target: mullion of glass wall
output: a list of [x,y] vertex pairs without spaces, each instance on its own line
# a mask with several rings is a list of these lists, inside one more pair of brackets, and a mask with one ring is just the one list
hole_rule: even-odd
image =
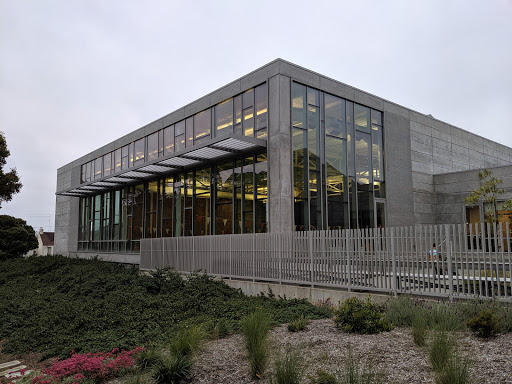
[[309,230],[315,230],[322,229],[322,194],[321,181],[322,177],[320,127],[320,111],[319,91],[313,89],[308,87],[307,92],[307,125],[309,165],[309,201],[310,217]]
[[345,100],[325,93],[324,99],[325,119],[325,178],[324,176],[325,184],[326,207],[327,229],[344,229],[349,227],[348,192],[347,165],[347,138],[345,122],[346,110]]
[[292,147],[293,175],[294,223],[295,230],[301,231],[309,229],[309,213],[308,162],[309,162],[307,153],[308,143],[306,103],[306,95],[307,87],[296,83],[292,83]]

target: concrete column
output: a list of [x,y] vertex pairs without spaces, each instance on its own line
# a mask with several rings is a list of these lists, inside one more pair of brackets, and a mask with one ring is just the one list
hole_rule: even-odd
[[269,205],[269,226],[270,232],[287,232],[293,230],[292,180],[291,135],[291,78],[281,75],[277,75],[269,78],[269,126],[268,135],[268,189]]

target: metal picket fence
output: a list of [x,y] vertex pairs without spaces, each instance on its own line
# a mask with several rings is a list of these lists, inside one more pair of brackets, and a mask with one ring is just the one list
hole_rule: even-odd
[[[145,239],[141,240],[141,269],[155,269],[169,266],[180,272],[191,272],[200,271],[225,278],[345,289],[349,291],[364,291],[396,294],[401,293],[445,297],[490,297],[502,300],[511,300],[512,238],[508,222],[496,224],[419,226],[365,229],[230,235]],[[430,256],[434,242],[437,247],[437,257]]]

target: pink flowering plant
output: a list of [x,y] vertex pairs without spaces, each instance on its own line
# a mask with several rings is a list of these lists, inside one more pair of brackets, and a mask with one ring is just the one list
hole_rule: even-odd
[[82,384],[94,382],[104,382],[114,377],[122,375],[133,367],[137,359],[137,354],[143,351],[144,347],[138,347],[130,351],[120,350],[117,347],[110,352],[100,352],[83,354],[79,354],[72,352],[70,358],[61,360],[57,360],[50,366],[45,369],[43,374],[34,377],[32,384],[44,384],[63,383]]

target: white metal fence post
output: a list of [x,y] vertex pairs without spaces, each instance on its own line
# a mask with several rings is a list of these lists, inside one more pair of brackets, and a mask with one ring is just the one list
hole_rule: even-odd
[[312,230],[308,231],[308,235],[307,240],[308,238],[308,244],[310,259],[310,283],[312,287],[314,286],[313,281],[313,247],[312,234]]
[[449,287],[449,298],[452,299],[453,297],[453,280],[452,265],[451,246],[451,242],[450,235],[451,237],[450,225],[446,223],[445,227],[446,245],[447,252],[446,250],[447,255],[446,257],[448,265],[447,266],[448,272],[447,270],[448,275]]
[[390,234],[391,249],[392,269],[392,291],[393,295],[397,296],[397,278],[398,278],[397,274],[396,257],[395,253],[394,234],[394,229],[395,228],[391,227],[389,232]]

